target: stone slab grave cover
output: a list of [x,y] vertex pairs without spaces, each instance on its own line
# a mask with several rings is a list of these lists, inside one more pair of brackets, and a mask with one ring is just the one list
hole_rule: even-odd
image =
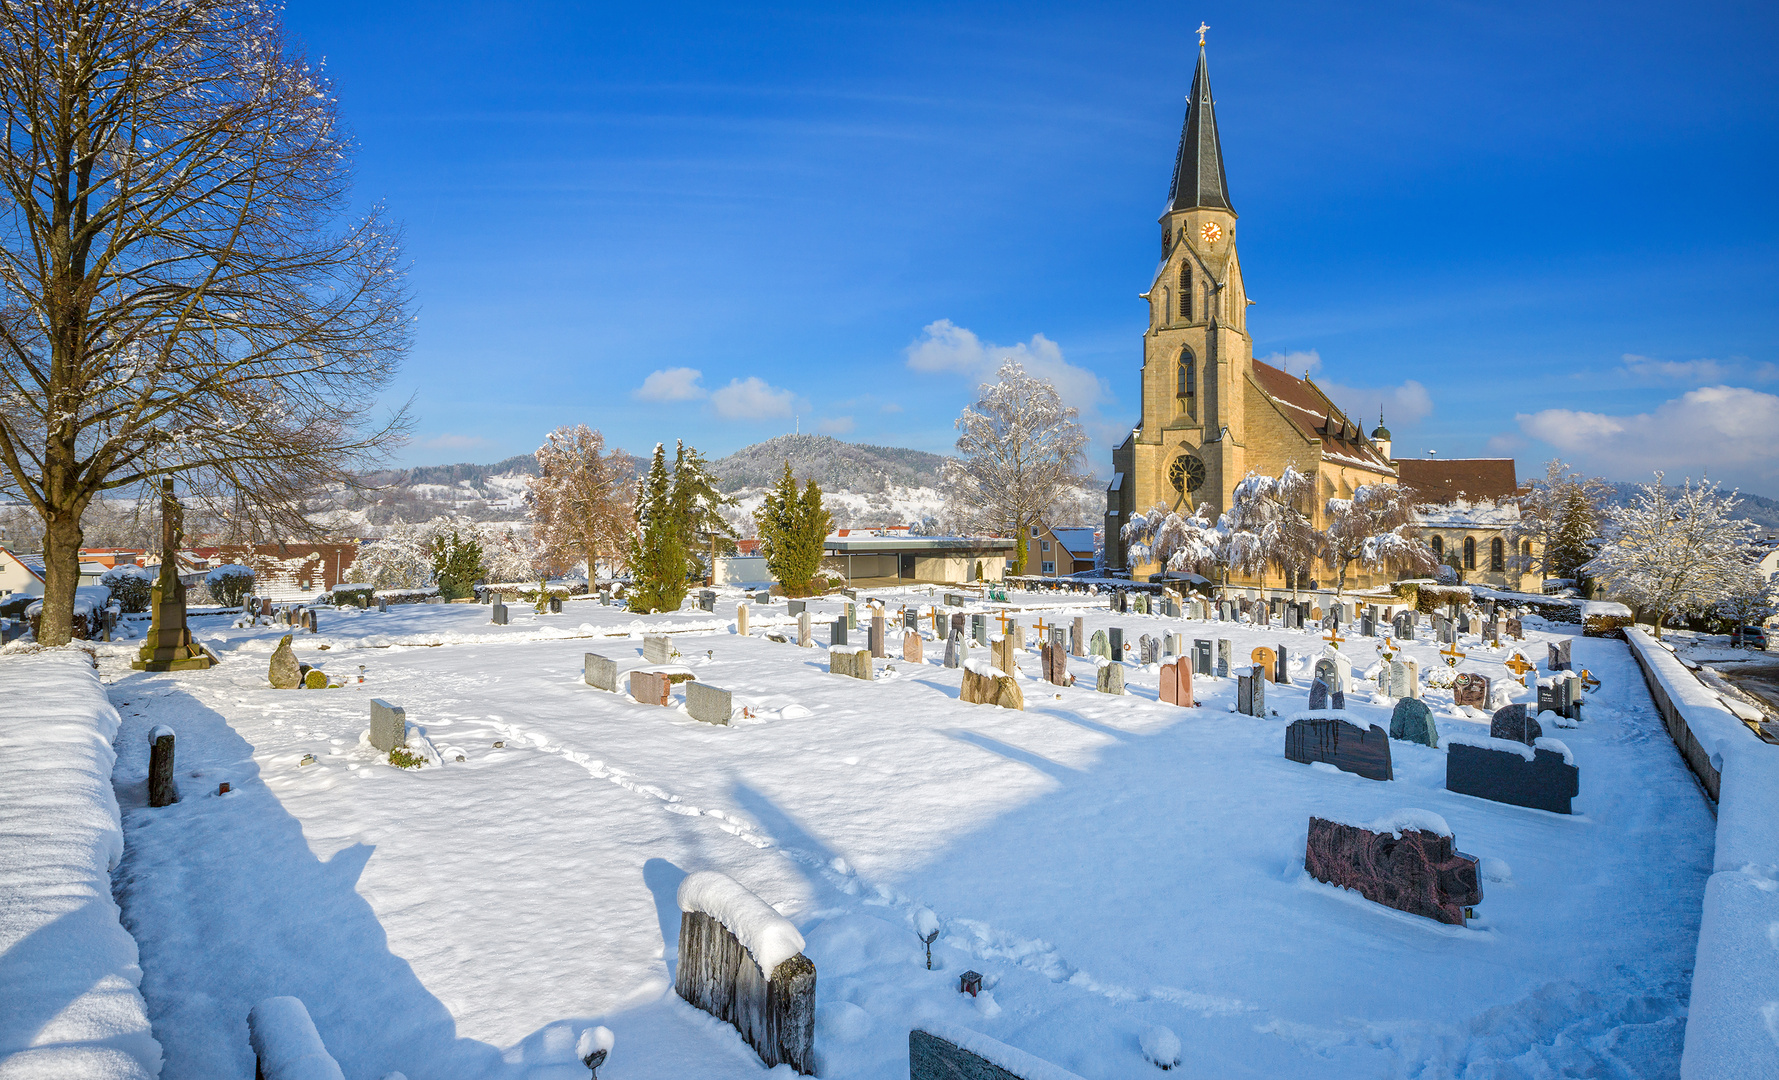
[[406,746],[406,725],[405,710],[401,707],[392,705],[381,699],[373,698],[370,703],[369,740],[376,749],[386,754],[397,748]]
[[1547,670],[1554,671],[1568,670],[1571,666],[1571,653],[1572,639],[1565,638],[1557,642],[1548,643],[1549,656],[1547,662]]
[[964,660],[967,647],[962,631],[954,627],[951,632],[946,644],[944,656],[944,667],[949,668],[959,668]]
[[1563,814],[1572,814],[1571,800],[1579,794],[1579,771],[1560,742],[1541,738],[1532,748],[1511,740],[1483,739],[1472,736],[1455,736],[1448,747],[1446,781],[1447,790],[1495,801]]
[[1306,764],[1318,761],[1327,762],[1342,770],[1374,780],[1387,781],[1393,778],[1388,732],[1376,725],[1370,725],[1368,731],[1336,717],[1301,716],[1291,721],[1286,731],[1285,754],[1291,760]]
[[1124,695],[1124,670],[1122,664],[1113,661],[1103,660],[1097,664],[1096,681],[1096,689],[1101,693],[1116,695]]
[[1112,659],[1112,654],[1106,630],[1094,630],[1089,645],[1089,652],[1092,656]]
[[629,673],[629,688],[631,697],[639,703],[662,706],[669,706],[671,702],[671,682],[666,673],[638,670]]
[[1217,639],[1216,677],[1225,678],[1229,677],[1233,663],[1233,647],[1230,639]]
[[617,661],[595,653],[584,653],[583,676],[584,682],[590,686],[610,692],[617,692]]
[[1508,740],[1531,746],[1543,735],[1542,728],[1537,719],[1531,715],[1524,704],[1512,704],[1497,710],[1491,718],[1490,738]]
[[1172,663],[1161,665],[1159,699],[1163,703],[1189,708],[1194,706],[1192,680],[1192,670],[1188,659],[1182,657]]
[[1276,677],[1278,661],[1278,655],[1271,647],[1261,646],[1253,649],[1250,656],[1250,661],[1257,669],[1265,672],[1266,677],[1275,682],[1279,681]]
[[1007,709],[1023,710],[1023,695],[1015,678],[981,661],[973,660],[965,662],[960,687],[960,699],[963,703],[998,705]]
[[1265,701],[1265,685],[1268,680],[1266,671],[1261,666],[1255,666],[1247,674],[1238,674],[1237,711],[1242,714],[1258,717],[1266,716]]
[[702,722],[727,726],[733,712],[732,692],[697,681],[688,681],[685,685],[687,711],[693,718]]
[[1084,657],[1087,653],[1087,639],[1084,617],[1076,616],[1073,621],[1069,636],[1069,653],[1076,657]]
[[1487,709],[1489,700],[1490,686],[1488,678],[1476,673],[1464,672],[1456,675],[1453,689],[1454,705]]
[[713,870],[689,874],[679,885],[676,899],[682,914],[674,990],[686,1002],[732,1024],[769,1070],[782,1064],[808,1076],[814,1073],[815,998],[817,974],[815,966],[803,953],[804,941],[792,923],[734,880]]
[[874,678],[871,655],[866,648],[841,645],[829,649],[829,673],[870,681]]
[[642,654],[645,663],[656,664],[665,664],[671,661],[673,649],[670,637],[666,635],[653,635],[645,634],[643,639]]
[[915,630],[904,630],[903,641],[903,657],[906,662],[916,664],[924,664],[924,645],[920,633]]
[[1193,669],[1195,674],[1206,676],[1212,675],[1213,668],[1212,653],[1212,641],[1205,639],[1195,639],[1193,643]]
[[1413,698],[1402,698],[1397,701],[1391,717],[1389,733],[1391,738],[1417,743],[1435,748],[1439,747],[1439,735],[1429,707],[1421,700]]
[[[1453,839],[1441,818],[1418,810],[1401,813],[1399,822],[1381,821],[1368,828],[1311,816],[1306,845],[1305,870],[1318,880],[1353,890],[1375,903],[1452,925],[1466,926],[1466,909],[1482,901],[1477,858],[1453,849]],[[1413,827],[1423,821],[1437,828]]]
[[928,1021],[909,1032],[909,1080],[1081,1080],[1077,1075],[977,1032],[941,1022]]

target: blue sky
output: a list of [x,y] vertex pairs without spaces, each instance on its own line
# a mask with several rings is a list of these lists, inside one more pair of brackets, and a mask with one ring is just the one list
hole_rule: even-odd
[[1381,400],[1400,456],[1516,455],[1522,477],[1555,454],[1614,479],[1709,475],[1779,497],[1778,17],[1772,4],[1214,4],[842,6],[291,3],[287,22],[327,65],[361,146],[357,191],[406,225],[420,332],[397,396],[414,394],[419,427],[404,464],[486,461],[533,449],[555,425],[586,422],[632,452],[681,437],[715,455],[798,427],[847,439],[946,451],[976,381],[1011,349],[1054,376],[1089,424],[1096,471],[1135,419],[1146,287],[1201,20],[1209,23],[1211,69],[1258,354],[1310,371],[1371,423]]

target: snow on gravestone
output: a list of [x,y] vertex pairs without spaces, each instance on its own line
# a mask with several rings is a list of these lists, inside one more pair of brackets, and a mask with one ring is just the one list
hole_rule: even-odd
[[370,703],[369,741],[376,749],[386,754],[397,748],[406,746],[406,727],[405,708],[391,705],[382,699],[373,698]]
[[1078,1075],[975,1031],[936,1021],[924,1021],[909,1034],[909,1080],[1082,1080]]
[[1452,833],[1442,817],[1428,811],[1408,809],[1362,826],[1311,816],[1306,843],[1305,870],[1319,881],[1354,890],[1373,902],[1452,925],[1466,925],[1466,908],[1482,901],[1477,858],[1454,850]]
[[583,678],[585,683],[593,687],[615,693],[617,689],[617,664],[615,660],[595,653],[584,653]]
[[960,689],[960,700],[965,703],[998,705],[1007,709],[1023,710],[1023,695],[1015,678],[980,660],[967,660],[964,664]]
[[805,1075],[813,1075],[816,967],[803,953],[804,940],[793,924],[733,879],[712,870],[689,874],[676,892],[682,914],[675,992],[687,1002],[733,1025],[769,1069],[784,1063]]
[[1547,670],[1553,671],[1568,670],[1571,666],[1571,657],[1572,639],[1566,638],[1558,642],[1552,642],[1548,644]]
[[697,721],[719,725],[727,725],[733,712],[731,691],[696,681],[690,681],[685,684],[687,712]]
[[1392,780],[1392,766],[1388,732],[1375,724],[1366,730],[1330,714],[1306,713],[1293,719],[1286,731],[1285,755],[1291,760],[1306,764],[1321,761],[1333,764],[1336,768],[1375,780]]
[[1512,740],[1455,735],[1448,738],[1446,789],[1494,801],[1570,815],[1572,798],[1579,794],[1579,771],[1567,746],[1554,738],[1538,738],[1532,748]]

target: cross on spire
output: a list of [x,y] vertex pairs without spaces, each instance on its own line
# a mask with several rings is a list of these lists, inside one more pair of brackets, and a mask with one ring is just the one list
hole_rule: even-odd
[[1201,48],[1205,45],[1205,34],[1209,29],[1208,24],[1201,22],[1201,26],[1196,30],[1199,35],[1199,44]]

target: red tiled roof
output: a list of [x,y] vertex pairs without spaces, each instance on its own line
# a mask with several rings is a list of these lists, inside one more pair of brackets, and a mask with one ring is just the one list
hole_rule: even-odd
[[1307,440],[1322,440],[1324,458],[1334,463],[1352,465],[1385,473],[1391,472],[1389,463],[1373,444],[1367,440],[1359,424],[1349,419],[1309,380],[1291,376],[1282,370],[1256,360],[1252,365],[1255,382]]
[[1515,495],[1517,487],[1514,459],[1436,459],[1401,459],[1397,461],[1401,483],[1414,489],[1421,502],[1438,504],[1449,503],[1461,497],[1468,500],[1505,498]]

